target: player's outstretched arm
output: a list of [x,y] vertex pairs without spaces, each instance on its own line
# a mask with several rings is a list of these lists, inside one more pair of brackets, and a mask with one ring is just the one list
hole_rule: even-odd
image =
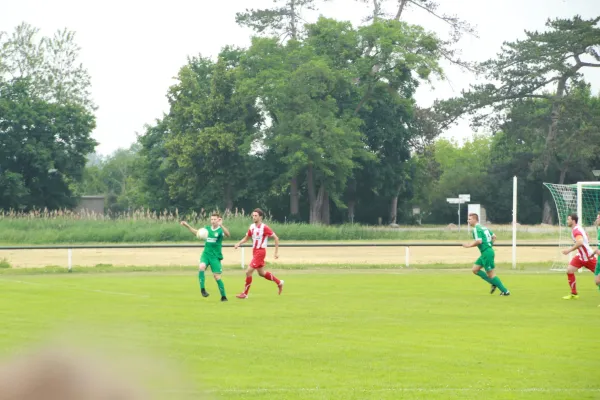
[[465,248],[469,248],[476,247],[482,243],[482,240],[480,239],[476,240],[475,240],[469,243],[463,244],[464,249]]
[[575,239],[575,244],[571,247],[562,251],[563,255],[567,255],[571,252],[576,250],[584,244],[583,237],[580,235],[578,235]]
[[197,235],[197,230],[192,227],[185,221],[181,221],[180,224],[181,225],[187,228],[192,234]]
[[222,229],[224,234],[226,237],[230,237],[230,233],[228,229],[223,224],[223,219],[221,218],[219,218],[219,225]]
[[239,242],[235,244],[234,248],[236,249],[243,244],[247,242],[250,237],[250,236],[247,235],[239,241]]

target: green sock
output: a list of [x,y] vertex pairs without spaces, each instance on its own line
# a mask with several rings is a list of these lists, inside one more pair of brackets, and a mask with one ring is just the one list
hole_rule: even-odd
[[477,275],[490,284],[494,284],[493,282],[484,271],[480,270],[477,273]]
[[505,287],[501,281],[499,277],[495,276],[491,281],[493,282],[491,283],[498,287],[501,291],[501,292],[505,293],[508,291]]
[[220,280],[217,280],[217,284],[219,288],[220,293],[222,297],[226,297],[226,295],[224,285],[222,279],[218,279]]
[[205,271],[201,270],[199,272],[199,277],[200,287],[201,289],[205,289]]

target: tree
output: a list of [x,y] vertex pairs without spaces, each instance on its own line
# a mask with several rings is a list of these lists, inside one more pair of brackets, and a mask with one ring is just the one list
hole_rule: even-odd
[[408,8],[413,7],[424,11],[439,20],[447,24],[450,29],[450,36],[448,40],[440,41],[440,52],[441,56],[453,64],[457,65],[465,69],[474,71],[474,64],[460,59],[460,53],[458,49],[453,48],[460,39],[466,34],[476,36],[476,29],[470,24],[457,16],[439,12],[439,3],[432,0],[394,0],[395,5],[388,8],[393,12],[388,12],[386,6],[389,1],[385,0],[356,0],[368,4],[372,2],[373,6],[372,16],[366,19],[375,22],[384,19],[388,19],[396,21],[400,21],[404,13]]
[[239,25],[248,27],[260,34],[264,33],[277,36],[283,40],[290,38],[294,40],[298,40],[302,32],[304,21],[301,14],[303,9],[316,10],[315,0],[273,0],[278,5],[270,9],[248,9],[243,13],[236,13],[236,21]]
[[200,57],[191,58],[186,66],[181,69],[178,78],[179,82],[170,88],[169,93],[170,111],[165,121],[167,131],[163,143],[166,155],[176,168],[170,169],[165,179],[168,185],[170,199],[180,199],[184,208],[208,206],[232,209],[236,200],[241,197],[244,177],[242,172],[246,170],[248,157],[255,130],[261,118],[254,108],[254,97],[250,97],[237,90],[237,66],[243,51],[225,47],[221,52],[216,63],[209,59]]
[[[559,125],[566,96],[581,83],[581,69],[600,67],[600,17],[584,20],[579,15],[569,19],[548,20],[546,26],[551,30],[544,32],[535,32],[525,31],[526,39],[513,42],[505,42],[496,59],[491,59],[481,64],[481,69],[489,81],[498,83],[490,83],[474,85],[459,98],[438,102],[436,106],[437,110],[444,115],[449,124],[462,115],[471,115],[475,124],[488,123],[495,131],[503,120],[502,115],[517,103],[525,99],[543,99],[549,101],[551,105],[550,123],[546,130],[540,166],[544,175],[548,174],[551,166],[556,163],[560,148],[557,139]],[[548,202],[544,209],[551,210]],[[545,213],[544,219],[548,220],[549,214]],[[490,108],[492,112],[481,112]]]
[[0,79],[9,80],[19,78],[28,78],[23,81],[31,85],[29,93],[33,96],[51,103],[68,104],[77,104],[92,112],[95,108],[90,93],[91,82],[89,74],[82,64],[78,63],[80,47],[75,43],[75,33],[65,29],[57,31],[52,37],[42,37],[38,39],[39,30],[26,23],[21,23],[10,36],[4,32],[0,32]]
[[[236,21],[239,25],[249,27],[260,34],[265,33],[276,36],[282,40],[289,38],[293,40],[298,40],[302,33],[302,29],[304,20],[301,15],[302,9],[316,10],[315,0],[275,0],[274,2],[279,6],[269,9],[246,9],[246,13],[236,13]],[[293,175],[289,177],[290,199],[290,220],[300,220],[300,193],[298,180],[297,176]]]
[[91,132],[95,126],[94,116],[80,105],[50,103],[33,95],[31,82],[26,78],[20,78],[7,82],[0,82],[0,138],[0,181],[2,189],[0,193],[0,208],[28,209],[45,207],[52,209],[74,206],[73,185],[80,180],[85,163],[85,155],[91,152],[97,144],[91,137]]

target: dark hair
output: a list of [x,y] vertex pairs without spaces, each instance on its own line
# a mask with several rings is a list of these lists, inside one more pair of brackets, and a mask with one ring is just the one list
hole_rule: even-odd
[[264,212],[259,208],[257,208],[252,211],[257,213],[258,213],[258,214],[261,218],[264,217]]
[[578,223],[578,218],[579,220],[577,213],[573,213],[568,216],[569,217],[575,222]]
[[214,216],[219,218],[221,217],[219,213],[217,212],[213,212],[211,215],[211,217]]
[[479,217],[478,214],[474,213],[469,213],[468,216],[470,216],[475,217],[477,221],[479,221]]

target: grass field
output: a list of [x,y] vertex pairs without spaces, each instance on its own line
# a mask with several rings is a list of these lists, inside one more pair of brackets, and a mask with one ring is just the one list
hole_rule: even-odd
[[487,285],[467,271],[431,270],[275,271],[286,282],[284,294],[278,297],[273,283],[256,279],[249,300],[241,301],[234,297],[244,284],[241,270],[227,271],[224,280],[231,301],[219,303],[215,283],[209,280],[207,286],[212,296],[206,299],[199,296],[195,272],[117,273],[113,272],[78,274],[11,274],[9,270],[0,276],[1,303],[0,353],[7,358],[34,347],[81,348],[100,353],[121,378],[138,379],[161,399],[493,399],[600,399],[600,379],[597,373],[600,344],[596,339],[600,328],[600,294],[593,285],[591,274],[577,274],[581,297],[580,301],[562,301],[568,289],[564,274],[498,271],[513,296],[489,295]]

